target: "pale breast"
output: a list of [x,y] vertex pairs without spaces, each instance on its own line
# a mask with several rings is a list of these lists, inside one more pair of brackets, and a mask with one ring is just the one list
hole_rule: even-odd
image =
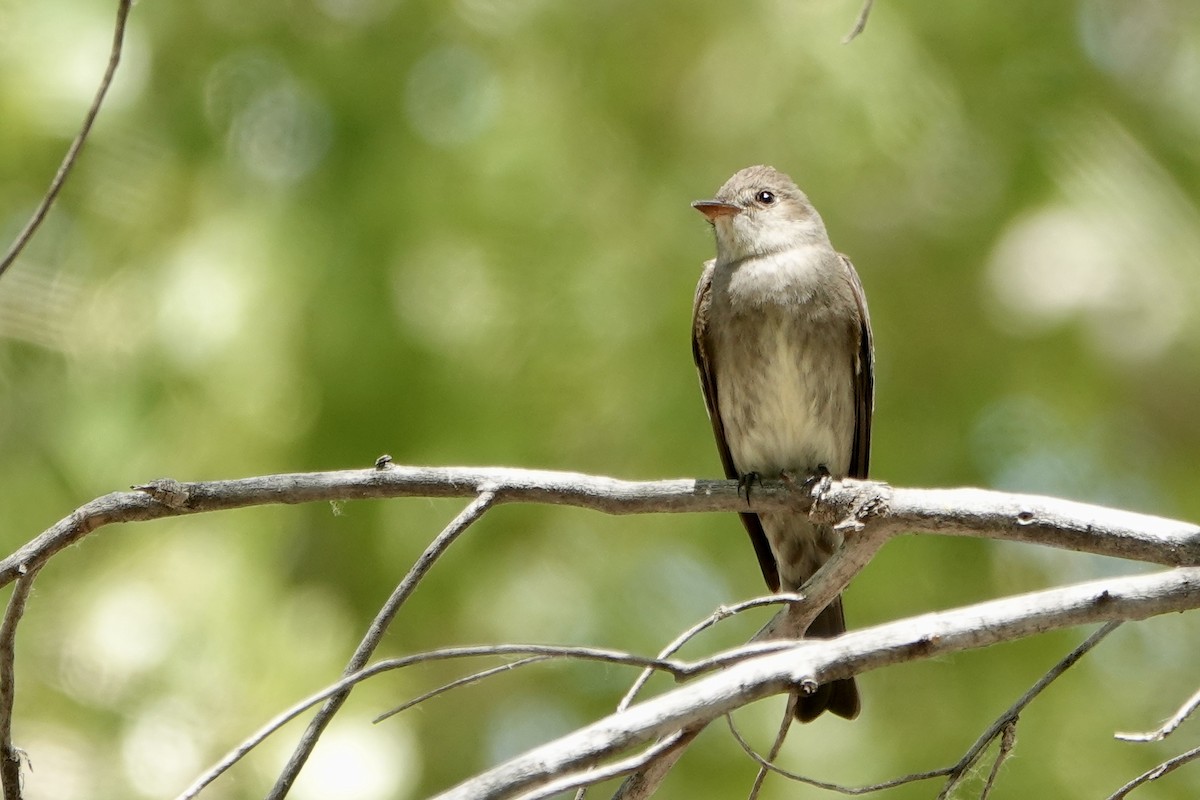
[[730,452],[739,471],[774,476],[781,470],[808,471],[824,464],[834,476],[844,476],[849,468],[854,432],[853,351],[843,325],[826,313],[806,314],[805,303],[793,303],[788,307],[771,303],[750,313],[726,312],[713,332],[713,354],[720,411]]

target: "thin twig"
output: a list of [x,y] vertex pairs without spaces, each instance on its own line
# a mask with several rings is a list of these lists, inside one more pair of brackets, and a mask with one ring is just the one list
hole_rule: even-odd
[[758,763],[761,768],[780,775],[786,778],[822,789],[848,795],[861,795],[880,791],[908,783],[947,775],[954,767],[947,767],[927,772],[904,776],[875,784],[853,787],[818,780],[792,772],[781,767],[772,759],[768,759],[759,754],[743,736],[737,728],[731,717],[727,715],[728,724],[731,732],[737,742],[748,756]]
[[678,733],[655,743],[637,755],[600,767],[588,769],[561,777],[542,786],[535,790],[519,796],[516,800],[544,800],[562,792],[595,784],[605,780],[629,774],[636,771],[680,746],[684,733]]
[[999,717],[976,741],[956,764],[946,767],[903,776],[880,783],[856,787],[852,787],[820,781],[785,770],[774,763],[778,750],[778,740],[769,758],[762,757],[746,742],[729,717],[729,725],[734,737],[742,747],[760,766],[760,779],[765,769],[799,782],[848,795],[866,794],[921,780],[949,776],[950,780],[940,793],[939,798],[946,797],[987,748],[998,736],[1001,740],[1001,747],[981,796],[986,797],[1002,763],[1010,755],[1015,742],[1015,725],[1022,710],[1048,686],[1122,623],[1114,622],[1105,625],[1061,660]]
[[1144,732],[1120,732],[1113,734],[1116,739],[1133,742],[1144,742],[1161,741],[1174,732],[1200,705],[1200,691],[1196,691],[1179,709],[1172,717],[1156,730]]
[[[439,558],[467,528],[488,510],[496,501],[497,493],[493,487],[480,489],[478,496],[443,529],[420,556],[379,611],[342,674],[349,675],[360,671],[371,657],[398,611]],[[330,697],[315,715],[268,796],[268,800],[280,800],[285,797],[323,732],[349,696],[351,686],[347,687]]]
[[47,191],[31,217],[0,262],[0,277],[17,258],[39,228],[63,186],[84,145],[115,75],[120,60],[128,16],[133,0],[118,0],[117,18],[107,68],[79,132],[69,148]]
[[372,722],[377,724],[393,716],[403,712],[421,703],[457,688],[479,682],[497,674],[513,671],[522,667],[548,660],[551,656],[533,656],[485,670],[479,671],[455,680],[420,695],[375,717]]
[[1130,792],[1146,783],[1151,782],[1200,757],[1200,747],[1197,747],[1167,761],[1142,774],[1122,787],[1116,792],[1108,797],[1107,800],[1123,800]]
[[691,727],[686,727],[679,732],[672,748],[659,753],[630,774],[613,795],[612,800],[645,800],[653,795],[665,777],[687,748],[703,729],[703,724]]
[[580,647],[516,644],[501,644],[447,648],[383,660],[341,679],[279,713],[231,750],[201,775],[178,796],[176,800],[192,800],[209,784],[234,765],[272,734],[310,708],[378,674],[428,662],[478,657],[512,656],[572,658],[602,663],[641,668],[657,666],[663,670],[678,677],[685,676],[689,671],[686,665],[674,662],[663,662],[618,651]]
[[[792,694],[788,698],[777,734],[766,759],[767,762],[774,763],[777,759],[785,742],[800,698],[797,694]],[[748,796],[748,800],[756,800],[760,793],[769,770],[765,763],[760,764]],[[735,728],[731,714],[725,716],[731,729]]]
[[[776,595],[762,596],[729,606],[723,606],[679,635],[658,654],[658,658],[667,658],[673,655],[694,637],[721,621],[749,609],[782,603],[795,603],[804,601],[804,595],[789,593],[781,593]],[[655,766],[653,779],[649,771],[636,776],[621,787],[613,800],[635,800],[650,793],[702,728],[682,730],[683,736],[676,742],[676,747],[663,753],[662,757],[670,757],[669,763],[648,761],[639,770],[651,765]],[[650,670],[644,670],[617,706],[618,712],[627,709],[654,673]],[[587,787],[580,789],[574,800],[584,800]]]
[[[702,726],[681,731],[674,748],[662,753],[657,761],[649,760],[629,779],[620,787],[612,800],[639,800],[652,794],[682,753],[702,730]],[[692,626],[670,643],[657,655],[660,659],[673,655],[695,636],[724,619],[750,609],[780,603],[796,603],[804,600],[803,594],[781,593],[774,595],[757,597],[731,606],[721,606],[708,617]],[[644,670],[617,706],[618,711],[626,710],[654,673],[650,670]],[[584,800],[587,787],[582,787],[576,794],[575,800]]]
[[[722,606],[706,618],[693,625],[681,634],[658,653],[658,659],[666,659],[672,656],[694,637],[721,621],[744,611],[760,607],[784,603],[803,602],[804,596],[799,594],[781,593],[774,595],[761,596],[729,606]],[[650,668],[643,671],[617,706],[618,711],[627,709],[654,673]]]
[[819,788],[848,795],[863,795],[918,781],[950,776],[951,780],[938,797],[945,797],[997,736],[1002,738],[1002,746],[992,771],[992,781],[1002,760],[1007,758],[1015,741],[1015,723],[1020,712],[1044,689],[1117,627],[1120,623],[1108,623],[1061,660],[989,727],[956,764],[941,768],[902,776],[879,783],[854,787],[822,781],[795,773],[778,766],[776,761],[792,708],[790,701],[786,712],[789,716],[768,757],[761,756],[742,736],[731,717],[727,715],[728,724],[735,739],[743,749],[760,767],[751,795],[756,792],[766,771],[774,772],[784,777]]
[[1000,745],[988,776],[980,793],[980,800],[987,800],[993,789],[1001,767],[1014,751],[1016,742],[1016,722],[1014,719],[1004,726],[1000,739]]
[[1113,621],[1105,624],[1057,663],[984,731],[958,762],[949,770],[950,779],[938,795],[938,800],[945,800],[990,744],[1011,724],[1015,724],[1021,712],[1048,686],[1121,625],[1121,621]]
[[9,601],[0,629],[0,782],[5,800],[20,800],[22,794],[21,781],[22,752],[12,744],[12,726],[15,695],[15,640],[17,627],[23,615],[38,569],[34,568],[18,580]]
[[847,44],[854,40],[865,29],[869,16],[871,12],[874,0],[865,0],[857,18],[854,26],[848,34],[843,38],[843,44]]
[[[751,645],[765,646],[782,641],[793,641],[802,636],[821,609],[828,605],[869,562],[888,538],[883,532],[862,531],[861,515],[858,508],[849,508],[836,524],[845,531],[843,542],[815,575],[801,587],[800,593],[769,596],[748,601],[747,607],[766,604],[773,600],[784,603],[785,607],[751,638]],[[720,611],[682,634],[669,648],[669,652],[721,617]],[[648,796],[655,789],[647,775],[635,775],[629,783],[637,785],[642,796]],[[776,754],[782,746],[791,718],[789,711],[772,752]],[[755,800],[766,774],[761,768],[749,793],[750,800]],[[809,514],[818,513],[828,496],[828,487],[820,495]],[[626,696],[618,710],[625,707],[644,682],[645,675]],[[656,780],[662,781],[669,767],[655,769]],[[671,752],[672,759],[677,760],[682,747]],[[727,656],[716,656],[714,666]]]

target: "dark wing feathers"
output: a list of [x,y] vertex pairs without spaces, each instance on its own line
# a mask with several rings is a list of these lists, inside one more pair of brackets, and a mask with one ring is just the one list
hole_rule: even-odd
[[849,472],[850,477],[864,479],[868,478],[874,398],[874,359],[872,331],[863,288],[854,266],[846,256],[839,254],[847,272],[858,308],[860,325],[859,342],[854,374],[854,390],[856,410],[855,430]]

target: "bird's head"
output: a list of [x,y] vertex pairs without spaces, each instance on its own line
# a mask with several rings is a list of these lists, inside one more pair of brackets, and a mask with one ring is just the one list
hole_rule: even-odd
[[697,201],[691,204],[709,220],[715,230],[718,261],[729,263],[811,244],[827,243],[828,239],[823,222],[807,197],[787,175],[771,167],[759,165],[742,169],[731,177],[718,191],[714,199]]

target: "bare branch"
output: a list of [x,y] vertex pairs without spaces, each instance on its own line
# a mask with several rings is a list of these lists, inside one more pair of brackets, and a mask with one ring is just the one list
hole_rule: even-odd
[[1051,683],[1059,677],[1122,623],[1112,622],[1104,626],[1062,659],[988,728],[956,764],[928,771],[906,775],[878,783],[860,786],[847,786],[818,780],[786,770],[775,763],[778,747],[778,741],[767,759],[759,755],[737,730],[730,715],[728,719],[731,732],[744,751],[760,765],[760,777],[766,769],[792,780],[847,795],[860,795],[877,792],[905,784],[950,775],[950,779],[938,795],[938,799],[947,797],[974,765],[989,745],[999,737],[1001,741],[1001,747],[984,790],[985,796],[994,781],[1001,763],[1010,755],[1015,744],[1015,728],[1020,712]]
[[[729,606],[722,606],[708,617],[689,628],[658,653],[658,659],[666,659],[673,655],[695,636],[723,620],[749,609],[778,604],[801,602],[805,600],[805,595],[784,593],[773,595],[763,596]],[[645,669],[616,707],[619,712],[627,708],[654,673],[654,669]]]
[[23,615],[38,569],[34,568],[18,580],[9,601],[0,629],[0,782],[5,800],[20,800],[22,795],[21,780],[21,769],[22,753],[12,744],[12,724],[15,695],[15,640],[17,627]]
[[[787,703],[774,741],[767,757],[763,760],[751,747],[747,750],[760,764],[748,796],[749,800],[756,800],[765,781],[767,775],[779,755],[786,740],[800,697],[796,694],[792,694]],[[732,715],[725,715],[731,729],[735,731],[735,737],[748,746],[737,733],[733,724]]]
[[878,527],[890,536],[910,531],[989,538],[1046,545],[1082,552],[1174,566],[1200,565],[1200,526],[1124,511],[1053,498],[974,489],[893,489],[886,485],[846,480],[835,484],[822,497],[812,516],[821,521],[860,520],[866,530]]
[[1121,800],[1138,787],[1158,779],[1184,765],[1200,758],[1200,746],[1171,759],[1142,774],[1122,787],[1116,792],[1108,797],[1107,800]]
[[1121,625],[1122,621],[1112,621],[1103,626],[1056,664],[983,732],[958,762],[943,773],[951,776],[938,796],[938,800],[949,797],[952,791],[978,760],[992,741],[1016,724],[1020,714],[1042,691]]
[[510,663],[472,673],[428,691],[402,704],[376,716],[372,721],[377,724],[426,701],[458,688],[480,682],[495,675],[516,670],[526,666],[547,661],[551,656],[533,656]]
[[644,800],[652,795],[687,747],[701,731],[702,727],[684,728],[674,739],[674,744],[672,748],[658,754],[626,779],[613,796],[613,800]]
[[848,44],[864,31],[875,0],[865,0],[861,8],[853,28],[843,39],[843,44]]
[[133,0],[118,0],[117,18],[107,68],[79,132],[69,148],[46,193],[29,220],[0,262],[0,277],[12,265],[39,228],[60,191],[81,151],[115,75],[120,60],[128,16]]
[[[497,494],[492,488],[485,486],[480,488],[478,496],[446,526],[420,556],[377,614],[344,671],[344,677],[361,671],[374,652],[400,608],[438,559],[469,526],[483,515],[496,502]],[[332,695],[314,717],[268,796],[268,800],[278,800],[285,797],[325,729],[348,698],[352,685],[348,685],[342,690]]]
[[493,486],[499,502],[537,502],[582,507],[613,514],[805,509],[818,522],[839,524],[849,538],[880,535],[886,538],[916,531],[1019,541],[1172,566],[1200,564],[1200,525],[1050,498],[970,489],[931,490],[894,488],[882,483],[848,480],[832,483],[815,504],[805,488],[766,480],[749,502],[738,493],[736,481],[688,479],[634,482],[574,473],[494,468],[421,468],[385,464],[375,469],[286,474],[207,482],[156,481],[133,492],[114,492],[87,503],[0,562],[0,587],[11,582],[32,566],[106,525],[271,504],[397,497],[474,497],[482,486]]
[[384,672],[433,661],[478,657],[512,656],[572,658],[640,668],[657,667],[679,678],[694,673],[694,667],[676,662],[663,662],[618,651],[566,646],[501,644],[448,648],[402,657],[383,660],[343,678],[313,695],[297,703],[274,717],[219,760],[178,796],[176,800],[192,800],[209,784],[239,761],[272,734],[310,708],[336,695],[361,682]]
[[818,780],[786,770],[773,761],[777,754],[773,749],[771,758],[765,758],[755,751],[751,744],[746,741],[734,724],[731,715],[727,715],[730,731],[745,753],[759,764],[761,769],[778,774],[791,780],[826,790],[848,795],[862,795],[880,791],[908,783],[944,776],[950,773],[953,767],[946,767],[926,772],[909,775],[870,785],[852,787]]
[[[612,800],[639,800],[653,793],[682,753],[691,743],[703,728],[699,727],[692,729],[686,729],[674,738],[674,747],[661,753],[654,759],[649,759],[620,787]],[[659,658],[668,658],[698,634],[721,621],[751,608],[782,603],[792,604],[804,602],[806,598],[801,594],[780,593],[780,594],[755,598],[732,606],[719,608],[710,616],[689,628],[659,653]],[[627,709],[653,673],[645,669],[617,706],[618,712]],[[577,794],[576,800],[583,800],[584,789]]]
[[[0,562],[0,586],[8,583],[104,525],[268,504],[410,496],[435,497],[477,497],[477,503],[536,502],[577,506],[614,514],[672,512],[799,510],[844,532],[845,544],[802,590],[805,600],[790,603],[751,647],[726,653],[695,666],[700,670],[712,670],[794,648],[789,641],[761,641],[766,635],[792,637],[805,628],[814,611],[838,593],[888,538],[917,530],[946,534],[1014,540],[1171,565],[1200,564],[1200,527],[1186,523],[1050,498],[966,489],[944,490],[895,489],[883,483],[848,480],[832,483],[815,493],[801,482],[765,481],[748,502],[739,492],[736,481],[691,480],[632,482],[575,473],[506,469],[402,467],[382,458],[373,469],[275,475],[234,480],[185,483],[168,478],[92,500]],[[1091,587],[1096,594],[1072,608],[1009,608],[1011,620],[1003,632],[959,633],[958,650],[1061,626],[1126,617],[1107,591],[1124,591],[1117,581]],[[687,739],[708,724],[719,709],[702,708],[663,727],[632,732],[597,757],[606,758],[659,737],[686,731],[668,751],[676,759]],[[440,552],[462,531],[455,522],[441,536],[383,609],[359,650],[369,654],[403,598]],[[840,661],[830,650],[856,639],[846,637],[803,645],[833,659],[816,672],[781,684],[793,688],[806,681],[821,682],[884,665],[874,661]],[[653,775],[665,774],[664,762],[655,762],[630,777],[617,796],[632,800],[652,792]],[[1133,603],[1139,614],[1149,615],[1175,603],[1187,608],[1192,589],[1181,585],[1173,596]],[[317,717],[276,789],[285,791],[320,731]],[[939,639],[936,646],[913,641],[891,655],[895,662],[924,657],[947,645]],[[464,518],[467,523],[483,509],[481,505]],[[1191,570],[1176,570],[1175,576],[1193,576]],[[753,691],[773,693],[765,683]],[[366,663],[356,657],[349,671]],[[1037,603],[1054,598],[1039,594]],[[624,719],[637,708],[616,715]]]
[[1200,690],[1197,690],[1179,709],[1172,717],[1156,730],[1139,733],[1128,732],[1124,733],[1120,732],[1113,734],[1116,739],[1133,742],[1144,742],[1161,741],[1174,732],[1200,705]]
[[682,729],[704,725],[738,707],[770,695],[789,693],[805,681],[826,682],[900,662],[930,658],[1080,624],[1144,618],[1155,614],[1200,607],[1200,568],[1182,568],[1162,573],[1086,583],[1072,587],[1043,591],[851,632],[832,640],[804,640],[782,651],[760,655],[615,714],[506,762],[439,795],[439,800],[501,800],[529,791],[562,772],[574,770]]
[[533,791],[520,796],[518,800],[543,800],[565,791],[594,784],[615,777],[631,773],[671,752],[678,747],[685,734],[680,733],[656,743],[638,755],[601,767],[590,768],[562,776]]

